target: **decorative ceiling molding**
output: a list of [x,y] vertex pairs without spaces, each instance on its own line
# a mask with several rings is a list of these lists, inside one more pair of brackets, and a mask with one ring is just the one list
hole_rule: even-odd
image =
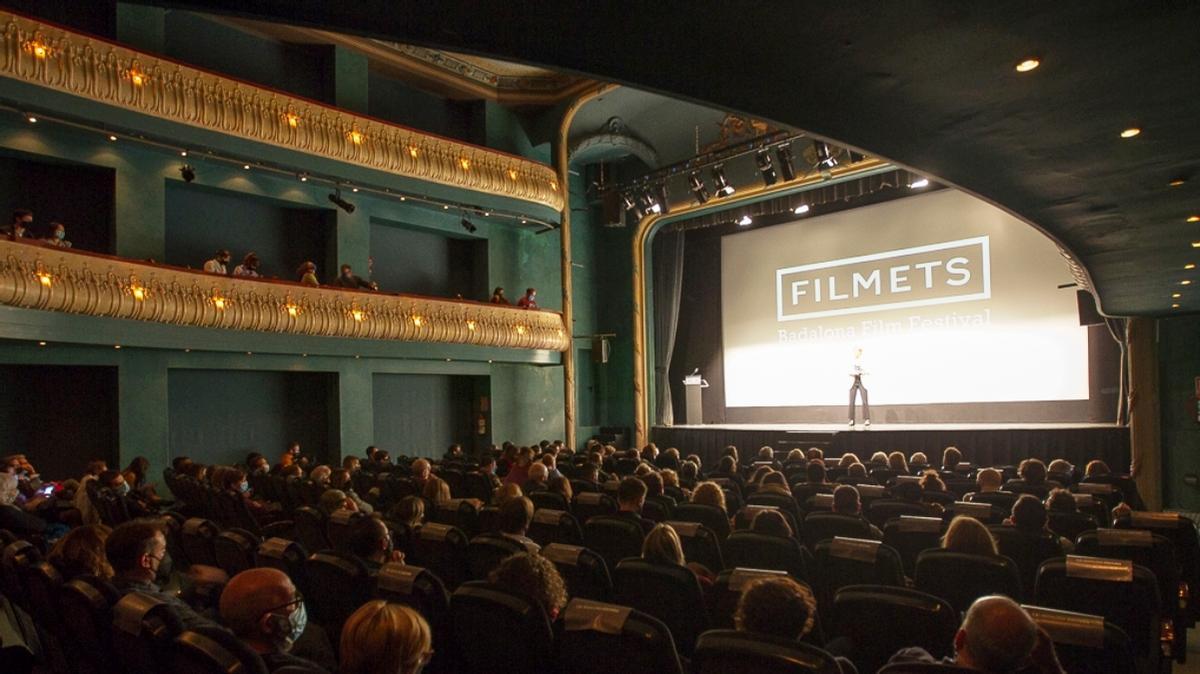
[[206,328],[342,338],[458,344],[563,352],[569,344],[561,314],[481,303],[305,286],[297,284],[233,278],[28,243],[0,241],[0,304],[15,307]]
[[197,69],[9,13],[0,13],[4,28],[0,41],[0,76],[56,90],[109,105],[187,125],[410,178],[541,205],[559,211],[564,199],[554,171],[546,165],[481,147],[469,145],[337,109]]

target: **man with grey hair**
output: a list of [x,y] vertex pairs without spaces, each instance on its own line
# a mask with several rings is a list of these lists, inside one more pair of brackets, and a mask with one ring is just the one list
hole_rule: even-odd
[[[941,662],[967,668],[990,674],[1008,674],[1032,667],[1042,674],[1065,674],[1058,660],[1049,637],[1016,602],[1004,596],[992,595],[977,599],[968,610],[953,642],[955,653],[954,658],[946,658]],[[888,663],[911,662],[938,662],[922,648],[907,648],[893,655]]]

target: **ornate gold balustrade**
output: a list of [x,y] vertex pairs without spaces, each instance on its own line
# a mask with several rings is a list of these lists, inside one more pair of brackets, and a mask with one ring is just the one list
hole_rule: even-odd
[[239,279],[34,244],[0,240],[0,304],[16,307],[196,327],[329,337],[457,344],[564,351],[568,343],[561,314],[548,311],[532,311],[483,303],[303,286],[286,282]]
[[560,210],[564,200],[555,172],[549,166],[485,148],[465,144],[347,112],[184,65],[7,12],[0,12],[4,28],[0,41],[0,76],[23,81],[143,114],[411,178],[516,199]]

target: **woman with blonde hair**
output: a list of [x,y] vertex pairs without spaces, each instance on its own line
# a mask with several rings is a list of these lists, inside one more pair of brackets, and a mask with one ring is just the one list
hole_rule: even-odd
[[692,571],[703,589],[711,587],[715,579],[712,571],[702,565],[687,562],[678,533],[670,524],[660,523],[653,528],[645,537],[642,549],[642,559],[652,563],[683,566]]
[[418,674],[433,656],[431,629],[425,619],[416,611],[406,606],[381,600],[372,600],[363,605],[348,618],[342,628],[340,639],[341,658],[338,670],[339,674]]
[[726,507],[725,495],[720,486],[714,482],[706,481],[698,484],[692,494],[692,503],[717,507],[728,515]]
[[898,475],[907,475],[909,472],[909,467],[904,454],[898,451],[894,451],[888,455],[888,467]]
[[511,499],[523,496],[523,491],[519,485],[513,482],[509,482],[503,484],[493,492],[493,505],[499,506]]
[[446,481],[436,477],[431,477],[425,484],[422,490],[422,496],[428,501],[435,506],[444,502],[451,500],[451,494],[449,485]]
[[92,576],[105,580],[110,580],[114,574],[113,570],[106,557],[105,546],[111,530],[107,525],[95,524],[79,527],[70,531],[55,544],[48,557],[48,561],[62,574],[64,582],[82,576]]
[[995,539],[985,525],[978,520],[967,516],[959,515],[952,520],[941,540],[941,547],[948,551],[980,555],[987,555],[994,556],[999,554]]

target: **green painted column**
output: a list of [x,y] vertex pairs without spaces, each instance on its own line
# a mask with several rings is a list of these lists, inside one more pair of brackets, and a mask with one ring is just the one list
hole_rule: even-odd
[[373,374],[368,360],[354,359],[345,363],[338,375],[338,409],[340,436],[340,458],[349,455],[361,456],[365,448],[374,443],[373,412]]
[[[321,273],[322,280],[332,280],[337,275],[342,264],[348,264],[352,266],[354,273],[364,278],[369,278],[368,259],[370,255],[370,218],[364,209],[356,209],[353,214],[336,209],[336,219],[335,244],[330,252],[331,258],[326,262],[328,268]],[[353,203],[355,194],[345,189],[342,196]]]
[[119,256],[137,259],[152,259],[162,262],[165,257],[165,180],[158,166],[129,162],[119,166],[115,174],[115,252]]
[[127,349],[120,355],[118,368],[119,422],[119,463],[124,468],[135,456],[144,456],[150,460],[154,476],[161,474],[161,470],[170,464],[169,441],[168,370],[163,356],[153,351]]
[[334,46],[331,66],[334,92],[334,103],[337,107],[365,114],[368,114],[368,62],[365,55],[339,46]]
[[116,6],[116,37],[119,42],[153,53],[163,53],[165,45],[165,20],[166,10],[161,8],[118,2]]

